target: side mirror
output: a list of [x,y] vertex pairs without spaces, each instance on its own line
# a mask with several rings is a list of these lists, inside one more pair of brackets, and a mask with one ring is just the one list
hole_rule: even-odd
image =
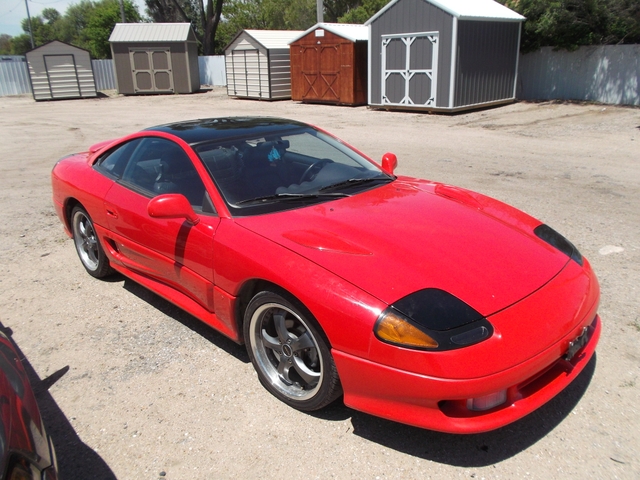
[[384,172],[393,175],[393,173],[398,164],[397,158],[395,154],[391,153],[385,153],[382,158],[382,168]]
[[164,194],[156,197],[150,200],[147,209],[149,216],[156,218],[184,218],[193,225],[197,224],[200,220],[190,204],[186,197],[180,194]]

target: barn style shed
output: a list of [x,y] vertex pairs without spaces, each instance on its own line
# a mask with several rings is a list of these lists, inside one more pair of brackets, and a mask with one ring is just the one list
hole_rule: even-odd
[[276,30],[255,30],[247,29],[238,33],[224,50],[227,81],[227,91],[229,96],[270,100],[285,99],[291,98],[291,78],[289,42],[302,33],[302,31]]
[[373,106],[451,112],[511,102],[515,99],[521,28],[521,23],[525,18],[493,0],[392,0],[365,23],[370,29],[369,58],[369,104]]
[[192,93],[200,89],[197,40],[189,23],[117,23],[109,39],[115,68],[118,93],[126,94]]
[[292,99],[297,101],[338,104],[343,105],[362,105],[367,103],[367,47],[369,35],[368,27],[361,25],[324,23],[318,23],[303,33],[290,43],[291,57]]
[[33,96],[36,101],[43,100],[83,98],[97,97],[97,93],[95,79],[89,52],[83,49],[58,41],[52,41],[26,53],[26,57]]

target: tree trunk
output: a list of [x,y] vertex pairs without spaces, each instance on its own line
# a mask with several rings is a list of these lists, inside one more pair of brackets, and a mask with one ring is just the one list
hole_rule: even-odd
[[222,12],[223,0],[215,0],[215,8],[214,5],[214,0],[207,0],[206,15],[204,15],[204,6],[203,4],[204,0],[201,0],[201,8],[203,23],[204,38],[203,41],[203,55],[213,55],[215,46],[214,44],[215,40],[215,36]]

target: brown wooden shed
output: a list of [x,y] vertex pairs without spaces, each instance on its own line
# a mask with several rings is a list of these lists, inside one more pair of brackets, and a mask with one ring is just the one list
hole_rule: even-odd
[[306,31],[290,43],[290,49],[292,100],[313,103],[326,103],[344,105],[362,105],[367,103],[367,87],[368,27],[363,25],[319,23]]
[[192,93],[200,89],[197,43],[194,33],[189,23],[135,23],[127,24],[117,23],[109,39],[115,68],[118,93],[126,94],[175,93]]

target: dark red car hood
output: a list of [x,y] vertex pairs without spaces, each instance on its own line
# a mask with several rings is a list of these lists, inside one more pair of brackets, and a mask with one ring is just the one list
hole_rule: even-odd
[[542,286],[556,275],[568,261],[568,257],[535,236],[532,231],[540,222],[517,210],[493,199],[455,187],[419,180],[401,178],[389,184],[349,197],[312,206],[268,215],[238,218],[238,224],[302,255],[388,304],[420,289],[439,288],[456,296],[484,315],[490,315],[518,301]]

